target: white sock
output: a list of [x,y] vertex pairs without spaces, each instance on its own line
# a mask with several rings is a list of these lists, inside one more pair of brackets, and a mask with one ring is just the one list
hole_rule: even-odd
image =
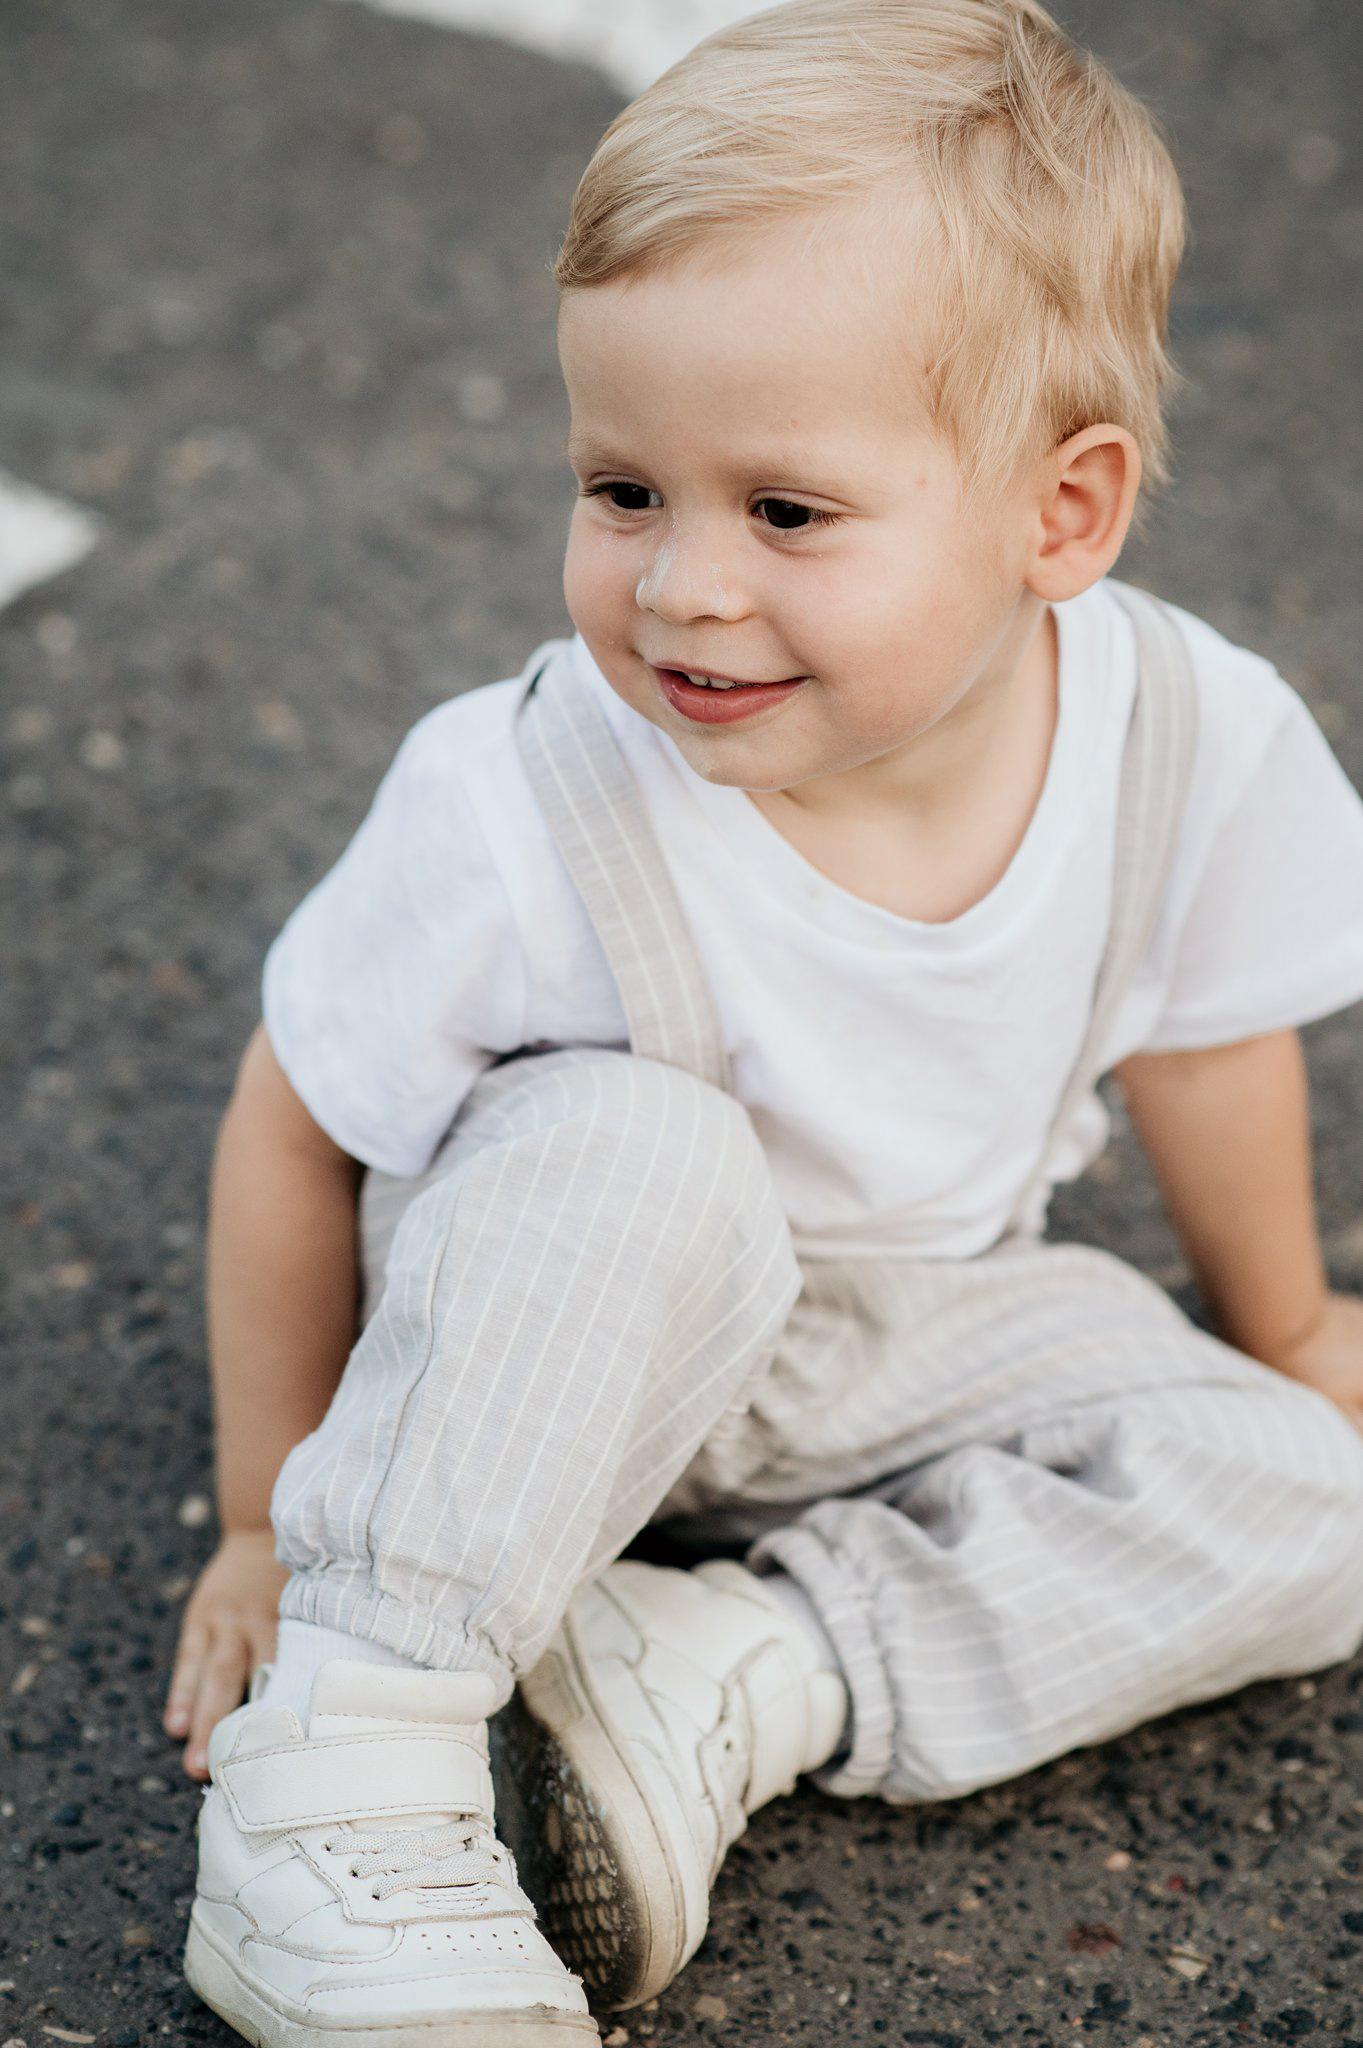
[[761,1574],[761,1581],[764,1591],[775,1595],[784,1607],[801,1622],[815,1649],[820,1670],[842,1676],[842,1667],[834,1646],[815,1607],[802,1586],[786,1573],[779,1570]]
[[284,1618],[279,1625],[277,1650],[263,1695],[265,1705],[291,1707],[306,1730],[313,1683],[316,1673],[325,1663],[339,1659],[413,1671],[426,1668],[380,1644],[298,1619]]
[[816,1608],[799,1582],[780,1570],[761,1575],[762,1589],[775,1597],[780,1606],[797,1620],[808,1643],[814,1648],[818,1667],[808,1686],[812,1748],[803,1767],[807,1771],[819,1768],[850,1747],[850,1698],[837,1652]]

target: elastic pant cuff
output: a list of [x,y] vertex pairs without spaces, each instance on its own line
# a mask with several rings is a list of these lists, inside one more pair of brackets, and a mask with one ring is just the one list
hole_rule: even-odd
[[775,1564],[799,1585],[809,1599],[834,1648],[851,1699],[846,1748],[827,1768],[814,1774],[814,1782],[831,1795],[846,1797],[882,1795],[894,1763],[895,1712],[884,1661],[877,1643],[865,1590],[855,1577],[843,1571],[835,1555],[813,1529],[797,1523],[762,1538],[750,1553],[750,1562]]
[[428,1669],[477,1672],[488,1676],[497,1688],[497,1709],[506,1704],[514,1689],[514,1677],[508,1665],[489,1642],[462,1629],[441,1624],[354,1575],[323,1572],[292,1576],[279,1601],[281,1618],[297,1619],[376,1643]]

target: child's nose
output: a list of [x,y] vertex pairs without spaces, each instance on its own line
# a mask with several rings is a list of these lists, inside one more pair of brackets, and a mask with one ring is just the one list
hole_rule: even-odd
[[638,582],[635,594],[637,606],[677,625],[705,618],[733,619],[742,615],[744,606],[734,578],[713,540],[686,537],[674,526],[659,540]]

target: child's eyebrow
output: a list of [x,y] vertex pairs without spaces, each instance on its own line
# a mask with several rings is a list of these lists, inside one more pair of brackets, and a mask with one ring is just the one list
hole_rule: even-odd
[[603,462],[609,466],[630,467],[616,452],[593,437],[576,430],[570,427],[564,438],[563,451],[570,461],[590,459]]

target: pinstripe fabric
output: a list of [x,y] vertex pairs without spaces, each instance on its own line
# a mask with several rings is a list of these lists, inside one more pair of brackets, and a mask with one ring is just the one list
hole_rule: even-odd
[[747,1114],[727,1095],[671,1066],[621,1053],[570,1050],[510,1063],[484,1076],[433,1169],[415,1188],[373,1177],[365,1234],[380,1237],[395,1223],[381,1291],[322,1426],[285,1461],[272,1504],[281,1555],[294,1571],[280,1611],[378,1641],[425,1664],[488,1671],[509,1695],[512,1673],[534,1663],[577,1583],[601,1570],[643,1525],[715,1423],[767,1366],[801,1283],[787,1231]]
[[[535,787],[622,987],[634,1053],[571,1050],[512,1061],[482,1078],[427,1176],[365,1182],[363,1236],[371,1311],[328,1418],[287,1460],[274,1499],[281,1554],[294,1570],[282,1611],[377,1640],[426,1664],[487,1670],[504,1689],[536,1660],[573,1592],[654,1518],[700,1547],[751,1539],[757,1568],[786,1570],[807,1590],[840,1654],[853,1702],[849,1752],[823,1775],[829,1790],[916,1801],[967,1792],[1172,1708],[1265,1676],[1312,1669],[1352,1652],[1363,1632],[1363,1442],[1329,1404],[1194,1330],[1159,1290],[1107,1254],[1012,1235],[976,1261],[795,1261],[764,1159],[743,1110],[719,1089],[724,1059],[702,970],[632,784],[598,707],[548,672],[528,704],[525,745]],[[1120,801],[1112,931],[1095,990],[1093,1023],[1056,1123],[1092,1081],[1111,1014],[1148,941],[1184,799],[1194,729],[1178,634],[1154,602],[1130,592],[1143,668]]]
[[642,820],[632,776],[598,702],[567,661],[535,676],[521,705],[517,735],[528,775],[572,879],[590,912],[623,1004],[633,1053],[674,1064],[719,1088],[729,1087],[729,1066],[706,978],[658,844]]
[[852,1750],[822,1780],[830,1791],[918,1801],[968,1792],[1174,1708],[1270,1676],[1317,1669],[1353,1652],[1363,1632],[1363,1442],[1329,1403],[1194,1329],[1160,1290],[1107,1253],[1013,1237],[976,1262],[822,1263],[805,1269],[803,1291],[748,1412],[711,1437],[666,1504],[675,1532],[702,1547],[720,1537],[757,1538],[753,1562],[786,1570],[805,1587],[838,1651],[853,1700]]

